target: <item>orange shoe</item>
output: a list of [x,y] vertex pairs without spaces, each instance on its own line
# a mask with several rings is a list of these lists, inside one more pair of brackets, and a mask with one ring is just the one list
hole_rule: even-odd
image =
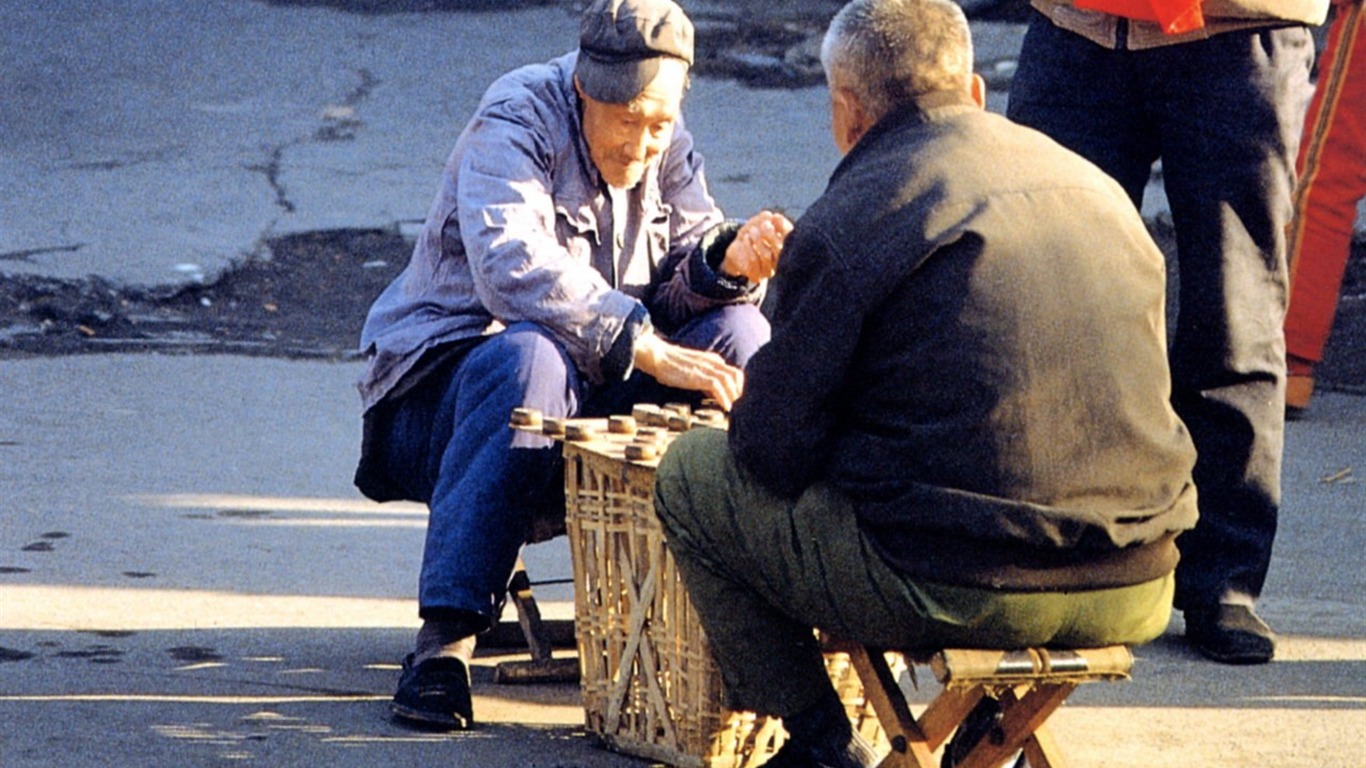
[[1291,374],[1287,376],[1285,395],[1286,418],[1291,421],[1302,417],[1309,405],[1314,389],[1314,379],[1312,375],[1306,374]]

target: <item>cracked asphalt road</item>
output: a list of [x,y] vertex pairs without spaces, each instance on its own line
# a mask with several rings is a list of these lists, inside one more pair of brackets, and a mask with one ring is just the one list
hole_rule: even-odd
[[[366,307],[406,261],[409,246],[397,232],[410,222],[408,185],[418,183],[424,197],[431,178],[395,144],[395,131],[412,135],[415,125],[385,121],[414,85],[392,64],[413,49],[392,50],[393,29],[420,30],[426,13],[444,31],[464,17],[460,46],[510,32],[489,14],[543,6],[576,16],[581,0],[266,0],[265,4],[347,11],[347,15],[396,15],[403,21],[359,25],[336,21],[336,15],[315,15],[277,49],[244,61],[241,47],[218,47],[226,32],[268,29],[259,14],[230,4],[207,31],[190,16],[176,15],[161,28],[154,8],[133,5],[99,24],[100,6],[68,4],[85,22],[64,31],[58,48],[20,68],[13,85],[24,98],[43,97],[62,129],[38,121],[19,125],[39,158],[31,171],[42,187],[17,183],[16,231],[3,232],[12,245],[0,252],[0,357],[153,349],[184,352],[218,351],[338,359],[351,355]],[[698,75],[768,90],[809,86],[822,80],[815,45],[840,0],[805,0],[777,5],[763,0],[698,0],[688,5],[698,28]],[[74,101],[47,89],[45,72],[75,76],[91,66],[116,72],[117,103],[89,104],[104,91],[94,90]],[[355,230],[345,202],[349,179],[363,172],[379,213]],[[236,64],[237,78],[226,84],[179,78],[186,61]],[[159,58],[109,42],[135,32],[174,40],[174,51]],[[441,143],[465,110],[454,91],[442,90]],[[159,255],[147,269],[127,270],[127,258],[148,251]],[[281,83],[308,83],[305,93],[280,95]],[[721,175],[713,182],[749,185],[750,175]],[[485,59],[470,56],[452,62],[477,68]],[[261,223],[256,242],[245,241],[253,222]],[[187,86],[197,90],[193,98],[172,98]],[[269,48],[273,41],[257,40],[252,50]],[[277,226],[305,233],[281,235]],[[1018,15],[1024,0],[1010,0]]]
[[[210,281],[192,279],[174,285],[145,287],[120,285],[98,277],[75,279],[12,273],[0,282],[0,358],[124,351],[159,351],[171,353],[229,352],[248,355],[339,360],[353,357],[364,314],[376,295],[406,264],[412,244],[395,230],[341,228],[264,238],[253,253]],[[821,82],[815,44],[839,1],[817,0],[777,5],[757,0],[694,3],[692,12],[698,27],[698,74],[767,89],[804,87]],[[298,207],[281,178],[285,153],[310,144],[353,141],[364,126],[357,109],[371,98],[380,80],[363,65],[348,73],[355,83],[334,99],[307,133],[264,150],[262,161],[245,166],[265,179],[278,210],[291,214]],[[1327,388],[1366,393],[1366,242],[1358,242],[1347,274],[1338,321],[1320,375]],[[567,0],[267,0],[272,5],[325,6],[368,14],[483,11],[513,7],[560,6],[573,11],[580,3]],[[1029,11],[1024,0],[971,0],[963,3],[975,21],[1021,21]],[[81,243],[0,253],[0,261],[22,262],[49,253],[80,251]],[[1008,76],[990,59],[978,63],[997,89],[1008,87]],[[102,161],[122,168],[166,159],[155,153]],[[1153,233],[1169,255],[1173,249],[1167,229],[1159,224]]]

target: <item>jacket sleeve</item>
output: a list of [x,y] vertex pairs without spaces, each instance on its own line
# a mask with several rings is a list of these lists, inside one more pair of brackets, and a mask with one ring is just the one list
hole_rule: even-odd
[[694,150],[692,137],[680,120],[661,170],[661,192],[666,209],[670,211],[669,232],[669,254],[660,272],[663,280],[650,296],[649,307],[653,321],[665,333],[671,332],[696,315],[721,305],[737,303],[759,303],[765,288],[742,277],[734,278],[721,274],[719,268],[727,246],[733,241],[741,222],[724,220],[707,188],[701,155]]
[[798,223],[785,245],[782,263],[775,278],[772,339],[753,356],[746,367],[746,386],[732,413],[729,443],[738,460],[770,490],[790,498],[824,475],[840,413],[841,392],[859,342],[864,313],[855,282],[856,274],[820,232]]
[[612,288],[590,263],[573,258],[557,234],[552,179],[555,168],[555,151],[542,117],[531,107],[515,101],[488,106],[467,128],[458,175],[457,204],[459,230],[479,300],[503,324],[529,320],[552,331],[578,367],[594,383],[626,375],[626,370],[606,370],[603,362],[632,317],[640,317],[638,300]]

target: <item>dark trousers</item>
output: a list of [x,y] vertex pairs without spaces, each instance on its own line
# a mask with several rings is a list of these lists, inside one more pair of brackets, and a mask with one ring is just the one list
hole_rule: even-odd
[[1038,129],[1102,167],[1123,186],[1139,207],[1154,163],[1160,159],[1177,242],[1179,313],[1170,349],[1174,408],[1190,430],[1199,455],[1194,474],[1200,500],[1200,523],[1178,540],[1183,557],[1177,572],[1177,607],[1207,606],[1229,591],[1259,596],[1268,570],[1280,502],[1285,354],[1281,330],[1287,296],[1285,229],[1290,217],[1294,159],[1309,86],[1314,47],[1307,28],[1294,27],[1223,33],[1204,40],[1140,51],[1107,49],[1059,28],[1037,13],[1027,32],[1009,100],[1008,116]]
[[724,432],[703,428],[676,438],[658,466],[654,505],[721,674],[730,708],[782,717],[806,710],[831,690],[812,627],[818,627],[848,639],[883,648],[926,650],[948,647],[1016,648],[1043,645],[1076,647],[1145,642],[1161,635],[1171,614],[1172,575],[1131,586],[1064,592],[1017,592],[940,584],[906,576],[878,555],[878,544],[860,527],[852,501],[819,482],[789,500],[769,492],[734,460]]
[[[395,403],[383,403],[372,422],[362,472],[378,476],[407,498],[428,503],[429,518],[419,583],[419,607],[423,618],[438,618],[457,612],[496,620],[520,547],[532,538],[533,523],[539,520],[563,521],[563,462],[560,449],[549,438],[510,429],[508,420],[514,407],[538,408],[547,417],[602,416],[629,411],[634,402],[699,401],[700,394],[668,389],[638,371],[625,381],[594,387],[582,378],[559,343],[543,328],[531,323],[517,323],[443,362]],[[768,323],[755,306],[737,305],[718,308],[685,325],[671,340],[684,346],[714,351],[741,367],[768,338]]]

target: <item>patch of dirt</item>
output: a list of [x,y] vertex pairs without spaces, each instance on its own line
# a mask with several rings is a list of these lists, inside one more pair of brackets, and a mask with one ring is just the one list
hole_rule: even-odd
[[[162,291],[119,287],[97,279],[76,282],[17,276],[0,281],[0,359],[10,358],[109,352],[223,353],[303,359],[347,360],[356,358],[360,330],[370,304],[408,262],[413,242],[390,230],[345,229],[288,235],[267,242],[266,253],[224,273],[213,283]],[[1366,393],[1366,241],[1356,241],[1344,281],[1343,297],[1325,359],[1317,372],[1323,388]],[[1169,258],[1175,252],[1170,226],[1158,223],[1152,233]]]
[[153,351],[175,353],[229,352],[249,355],[340,360],[355,356],[360,331],[368,306],[407,263],[413,244],[396,233],[379,230],[337,230],[288,235],[267,242],[267,254],[247,261],[213,282],[172,289],[123,288],[97,278],[74,282],[14,275],[0,283],[0,358],[107,352]]

